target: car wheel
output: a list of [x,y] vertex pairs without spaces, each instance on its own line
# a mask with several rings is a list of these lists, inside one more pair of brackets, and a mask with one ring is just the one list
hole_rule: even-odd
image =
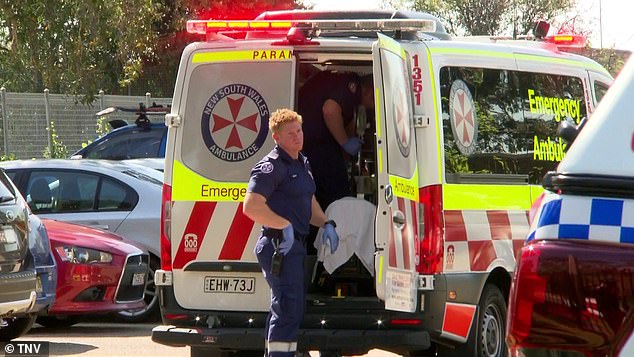
[[39,316],[36,320],[37,323],[47,328],[60,328],[69,327],[79,322],[78,318],[74,317],[69,317],[61,318],[54,316]]
[[124,310],[116,313],[117,317],[121,320],[128,322],[158,321],[160,316],[158,300],[158,296],[156,292],[156,287],[154,281],[154,274],[156,270],[160,268],[160,260],[154,256],[150,256],[150,261],[144,300],[146,305],[143,308],[134,310]]
[[2,319],[6,325],[4,327],[2,322],[0,322],[0,341],[6,342],[19,337],[27,333],[31,328],[37,318],[37,314],[30,314],[24,317],[6,318]]

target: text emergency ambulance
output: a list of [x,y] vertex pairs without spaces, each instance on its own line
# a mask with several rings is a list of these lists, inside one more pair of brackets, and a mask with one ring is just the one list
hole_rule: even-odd
[[[306,312],[299,339],[298,351],[317,350],[345,354],[361,354],[374,347],[412,356],[433,347],[440,355],[457,351],[466,355],[497,356],[505,355],[504,337],[507,300],[516,253],[523,243],[529,227],[527,210],[543,190],[539,184],[545,172],[552,170],[565,155],[566,143],[555,134],[559,123],[566,120],[576,124],[588,116],[613,80],[606,70],[590,59],[558,51],[554,44],[523,40],[524,46],[486,41],[438,40],[446,35],[439,22],[424,14],[381,11],[343,14],[290,11],[262,14],[257,21],[189,21],[188,31],[207,35],[207,41],[190,44],[182,55],[170,114],[165,117],[168,130],[164,186],[161,269],[155,274],[164,324],[153,329],[152,340],[169,345],[192,346],[192,355],[261,355],[264,347],[263,328],[271,296],[253,252],[261,228],[241,213],[251,167],[275,146],[267,127],[270,113],[281,107],[296,108],[300,86],[321,70],[373,75],[375,99],[374,115],[358,115],[357,132],[367,143],[350,170],[353,207],[371,204],[366,234],[347,236],[339,231],[342,246],[351,251],[348,261],[332,266],[327,255],[309,254],[305,269],[307,287]],[[338,209],[337,223],[365,218],[362,209]],[[355,20],[314,20],[318,17],[332,18],[336,16],[361,17]],[[323,271],[328,264],[336,270]]]

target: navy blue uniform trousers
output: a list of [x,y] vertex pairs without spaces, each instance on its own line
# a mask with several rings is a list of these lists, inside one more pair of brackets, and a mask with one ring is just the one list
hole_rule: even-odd
[[[272,342],[296,342],[299,328],[304,316],[305,304],[304,261],[306,254],[305,243],[301,240],[295,240],[290,251],[284,257],[280,276],[271,276],[271,265],[274,248],[271,238],[262,235],[256,243],[255,252],[265,278],[271,289],[271,305],[265,330],[265,337],[268,342],[267,347]],[[278,357],[295,356],[295,351],[283,352],[270,348],[268,352],[268,357]]]

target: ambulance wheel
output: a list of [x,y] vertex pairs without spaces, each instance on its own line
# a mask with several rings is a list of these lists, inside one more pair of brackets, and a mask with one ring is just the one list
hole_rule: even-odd
[[498,287],[492,284],[487,284],[484,288],[478,306],[476,320],[466,343],[456,346],[455,349],[440,345],[436,345],[437,356],[447,357],[452,356],[501,357],[507,357],[507,348],[505,342],[505,330],[507,306],[503,295]]
[[154,274],[156,270],[160,268],[160,259],[150,254],[150,259],[144,298],[145,302],[145,306],[142,308],[134,310],[126,310],[117,312],[116,315],[119,320],[129,322],[133,322],[158,321],[160,318],[160,311],[158,301],[158,297],[154,280]]

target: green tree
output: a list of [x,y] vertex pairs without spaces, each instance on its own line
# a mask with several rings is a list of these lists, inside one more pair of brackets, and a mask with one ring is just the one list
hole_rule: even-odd
[[451,35],[526,35],[533,29],[535,21],[541,19],[553,22],[556,16],[563,14],[576,6],[576,0],[494,0],[488,1],[476,0],[387,0],[392,7],[405,7],[420,11],[429,12],[439,17]]
[[107,93],[120,93],[142,85],[135,94],[143,94],[147,91],[153,92],[154,96],[171,96],[171,91],[158,91],[153,89],[173,86],[182,48],[195,39],[184,31],[187,19],[205,19],[252,18],[264,10],[287,9],[299,7],[293,0],[245,0],[237,1],[215,0],[0,0],[0,85],[17,92],[40,92],[47,88],[53,93],[76,95],[82,102],[90,102],[101,88]]
[[51,92],[78,95],[87,102],[100,89],[110,92],[135,80],[142,70],[143,58],[155,56],[156,33],[151,26],[162,12],[162,8],[151,0],[96,0],[92,1],[74,0],[0,0],[0,84],[13,91],[40,92],[47,87]]

